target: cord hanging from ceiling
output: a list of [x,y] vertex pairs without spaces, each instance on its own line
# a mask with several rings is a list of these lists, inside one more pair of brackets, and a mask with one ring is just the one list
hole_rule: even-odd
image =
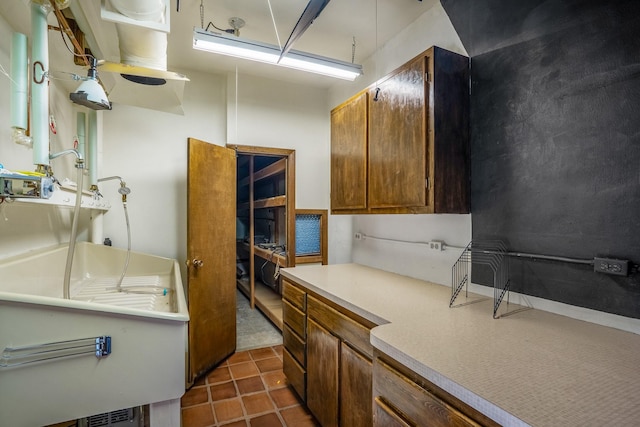
[[230,18],[229,23],[233,28],[224,29],[217,26],[210,20],[205,29],[204,22],[204,0],[201,0],[200,5],[200,24],[202,29],[209,32],[209,28],[212,27],[219,31],[230,34],[239,35],[239,30],[245,23],[243,19],[237,18]]
[[267,0],[271,16],[274,27],[275,32],[278,43],[278,45],[281,51],[282,51],[282,46],[281,41],[279,37],[279,35],[276,24],[270,0]]
[[355,63],[355,56],[356,44],[356,40],[355,36],[353,36],[352,47],[352,58],[351,56],[352,63]]
[[379,77],[379,66],[378,64],[379,60],[378,55],[379,57],[378,48],[378,2],[379,1],[375,0],[375,51],[373,56],[375,61],[376,87],[375,91],[375,95],[373,101],[377,102],[379,99],[380,88],[378,87]]

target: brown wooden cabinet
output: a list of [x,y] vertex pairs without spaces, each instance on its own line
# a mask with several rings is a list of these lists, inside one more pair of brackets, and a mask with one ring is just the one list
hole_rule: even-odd
[[341,405],[343,409],[340,412],[340,426],[372,426],[372,407],[371,403],[372,381],[372,364],[371,359],[363,355],[351,347],[348,343],[341,342],[340,364],[340,390],[342,394]]
[[283,278],[282,283],[283,307],[283,344],[284,348],[283,357],[283,371],[293,388],[303,401],[306,400],[306,325],[307,321],[306,310],[306,292],[289,281]]
[[367,92],[362,92],[331,111],[331,211],[349,209],[367,209],[367,124],[368,96]]
[[382,353],[377,353],[374,363],[373,372],[373,398],[374,404],[373,427],[401,426],[465,427],[478,426],[498,426],[495,422],[415,373]]
[[331,116],[332,153],[331,176],[331,206],[333,214],[376,213],[469,213],[469,58],[436,47],[432,47],[365,90],[334,109]]
[[367,427],[372,425],[372,402],[371,398],[372,382],[372,358],[373,349],[370,343],[370,330],[373,324],[366,322],[341,307],[331,306],[317,298],[307,295],[307,406],[323,426],[340,426]]
[[323,427],[333,427],[338,426],[339,396],[339,376],[340,340],[310,318],[307,324],[308,339],[307,344],[307,407]]
[[367,427],[447,426],[460,427],[483,426],[495,427],[499,425],[483,414],[416,373],[388,355],[373,347],[370,341],[371,330],[377,324],[315,292],[313,286],[292,279],[286,272],[282,280],[284,316],[284,345],[283,360],[284,372],[290,384],[306,404],[310,411],[322,426]]
[[[337,305],[324,300],[302,286],[283,278],[284,332],[284,372],[288,379],[309,409],[323,427],[335,426],[370,427],[373,419],[372,398],[372,366],[373,348],[370,342],[370,330],[374,324]],[[303,321],[306,326],[304,334],[299,330]],[[304,354],[300,351],[304,348]]]

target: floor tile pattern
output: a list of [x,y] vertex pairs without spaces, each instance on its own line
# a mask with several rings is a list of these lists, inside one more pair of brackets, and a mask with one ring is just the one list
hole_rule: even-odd
[[237,426],[248,427],[318,427],[318,425],[288,384],[282,370],[282,345],[273,346],[237,352],[195,383],[193,387],[185,393],[181,400],[182,427],[233,427]]

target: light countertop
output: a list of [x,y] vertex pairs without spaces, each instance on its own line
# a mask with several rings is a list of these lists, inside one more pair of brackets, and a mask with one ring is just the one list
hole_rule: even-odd
[[638,425],[640,418],[640,335],[533,309],[524,310],[498,319],[492,317],[493,299],[472,295],[477,302],[449,309],[450,288],[356,264],[339,264],[326,266],[314,265],[283,269],[282,275],[359,315],[380,325],[371,331],[371,341],[374,346],[466,403],[503,425],[566,426]]

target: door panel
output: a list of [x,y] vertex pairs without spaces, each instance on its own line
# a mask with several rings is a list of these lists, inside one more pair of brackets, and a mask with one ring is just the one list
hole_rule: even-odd
[[367,109],[368,97],[366,91],[356,98],[350,100],[332,111],[331,117],[331,210],[348,209],[366,209],[367,205]]
[[339,381],[339,360],[340,340],[309,318],[307,325],[307,407],[323,427],[335,427],[339,426],[338,417],[339,397],[338,393]]
[[234,352],[236,344],[235,227],[236,205],[236,162],[234,150],[190,138],[188,142],[187,203],[187,245],[189,324],[189,383]]
[[342,341],[340,361],[341,365],[340,372],[340,394],[341,396],[340,425],[344,426],[359,427],[369,427],[373,425],[372,390],[372,373],[373,369],[371,361],[353,349],[346,343]]
[[425,97],[425,59],[422,57],[402,67],[398,73],[379,84],[378,101],[376,101],[376,89],[370,89],[369,103],[369,208],[426,206],[426,182],[427,170],[426,159],[427,105]]

